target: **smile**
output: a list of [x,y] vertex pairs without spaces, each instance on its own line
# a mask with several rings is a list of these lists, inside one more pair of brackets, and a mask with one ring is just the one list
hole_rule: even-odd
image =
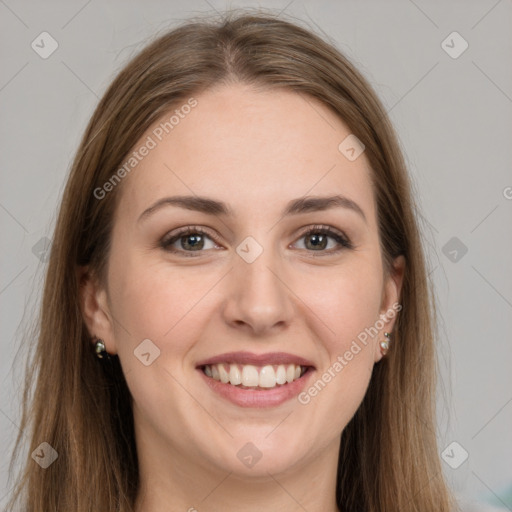
[[217,381],[242,388],[263,389],[270,389],[290,383],[298,379],[306,373],[308,367],[294,364],[268,365],[262,366],[219,363],[218,364],[204,365],[202,368],[205,375]]
[[315,367],[312,362],[299,356],[282,352],[278,353],[256,354],[248,352],[232,352],[218,355],[201,361],[196,365],[196,369],[209,389],[216,395],[240,407],[254,407],[258,408],[275,407],[296,397],[304,388],[314,373]]

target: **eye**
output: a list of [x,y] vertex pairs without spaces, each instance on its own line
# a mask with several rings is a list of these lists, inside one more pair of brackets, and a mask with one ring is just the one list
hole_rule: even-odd
[[353,249],[354,247],[348,238],[342,233],[328,226],[317,225],[307,229],[301,236],[300,240],[305,239],[306,241],[304,245],[305,250],[327,254],[331,254],[336,253],[344,249]]
[[187,256],[196,256],[192,254],[186,254],[195,252],[199,253],[209,249],[214,249],[218,247],[209,233],[201,227],[190,226],[163,238],[160,245],[163,249],[172,253],[181,253]]
[[[188,257],[194,257],[199,255],[206,250],[219,248],[212,235],[206,229],[196,226],[188,226],[178,231],[166,236],[161,240],[160,245],[163,249],[169,252],[179,254]],[[315,225],[302,233],[300,240],[305,239],[304,247],[298,247],[310,252],[324,253],[319,255],[327,255],[336,253],[344,249],[353,249],[354,247],[348,238],[343,233],[328,226]]]

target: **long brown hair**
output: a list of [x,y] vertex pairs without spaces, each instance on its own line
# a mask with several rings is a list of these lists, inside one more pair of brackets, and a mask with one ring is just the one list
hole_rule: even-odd
[[[338,467],[336,499],[341,510],[376,512],[449,512],[454,504],[442,475],[435,434],[435,386],[434,311],[408,174],[397,140],[387,115],[371,86],[337,49],[308,30],[274,15],[231,11],[218,20],[196,19],[162,35],[145,48],[119,73],[99,103],[86,130],[67,181],[54,234],[41,305],[37,345],[25,385],[21,430],[30,432],[30,452],[46,441],[60,454],[56,462],[44,470],[29,457],[19,477],[10,507],[21,501],[25,512],[64,511],[133,511],[139,481],[130,395],[118,359],[103,367],[96,358],[80,310],[78,269],[85,265],[104,279],[114,212],[121,184],[99,201],[93,191],[109,180],[150,125],[175,105],[215,85],[237,82],[265,88],[284,88],[318,100],[334,111],[363,143],[371,167],[382,250],[388,271],[394,257],[404,255],[406,264],[401,300],[403,306],[395,325],[393,346],[386,358],[376,365],[364,400],[342,434]],[[24,440],[20,432],[13,455],[13,461]]]

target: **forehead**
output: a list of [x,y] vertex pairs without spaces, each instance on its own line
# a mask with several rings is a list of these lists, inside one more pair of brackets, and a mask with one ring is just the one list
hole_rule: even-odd
[[[340,193],[359,203],[371,219],[374,215],[374,209],[369,166],[364,153],[352,162],[339,151],[339,145],[351,132],[348,126],[323,104],[311,97],[286,90],[256,91],[248,86],[238,84],[214,88],[176,105],[149,128],[134,149],[138,149],[150,140],[151,149],[140,160],[124,181],[120,209],[127,215],[138,215],[154,201],[167,195],[198,195],[214,197],[229,204],[234,212],[262,213],[280,209],[287,201],[306,195],[330,195]],[[191,109],[184,105],[194,105]]]

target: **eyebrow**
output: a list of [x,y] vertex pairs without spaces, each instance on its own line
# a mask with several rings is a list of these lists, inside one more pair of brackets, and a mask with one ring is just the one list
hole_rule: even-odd
[[[234,217],[234,212],[226,203],[206,197],[196,196],[175,196],[163,198],[157,201],[143,212],[139,217],[138,222],[147,218],[156,211],[167,206],[175,206],[204,213],[210,215]],[[367,222],[366,216],[360,206],[352,200],[342,195],[336,195],[332,196],[308,196],[290,201],[285,208],[281,217],[319,211],[323,211],[339,207],[351,210],[358,214]]]

